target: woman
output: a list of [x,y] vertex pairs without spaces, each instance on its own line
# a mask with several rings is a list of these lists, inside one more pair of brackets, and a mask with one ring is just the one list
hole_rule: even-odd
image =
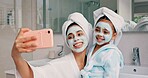
[[90,37],[91,31],[91,24],[89,23],[88,22],[82,14],[78,13],[74,13],[70,15],[69,15],[68,19],[63,25],[62,32],[65,42],[67,45],[71,50],[71,52],[67,55],[61,58],[57,59],[54,60],[48,63],[47,65],[39,67],[35,67],[31,65],[24,60],[21,55],[21,53],[29,53],[34,51],[35,49],[36,51],[36,45],[32,42],[37,39],[34,36],[30,37],[23,37],[23,35],[26,31],[27,32],[31,30],[27,28],[22,28],[20,31],[20,32],[15,41],[12,51],[12,57],[15,63],[16,67],[18,71],[16,74],[16,77],[19,78],[57,78],[76,78],[80,77],[80,70],[83,69],[83,68],[85,64],[85,57],[87,49],[92,41],[93,40],[89,39],[93,37]]

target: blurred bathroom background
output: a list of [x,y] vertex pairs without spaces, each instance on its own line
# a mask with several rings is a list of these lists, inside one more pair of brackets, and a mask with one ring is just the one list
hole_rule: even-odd
[[[124,17],[126,23],[122,29],[123,31],[123,36],[119,45],[119,47],[121,50],[124,56],[125,61],[125,65],[133,65],[133,48],[138,47],[139,51],[141,66],[145,66],[148,67],[148,53],[147,49],[148,43],[148,0],[0,0],[0,78],[15,78],[8,75],[14,75],[14,73],[8,70],[16,69],[13,61],[11,57],[11,48],[12,50],[13,43],[20,27],[27,27],[32,29],[33,30],[46,28],[50,28],[53,29],[54,33],[54,46],[53,48],[43,49],[39,49],[33,53],[25,54],[23,54],[23,56],[26,60],[31,61],[46,59],[52,59],[60,57],[68,53],[64,53],[59,55],[59,52],[66,51],[67,52],[68,50],[64,43],[63,38],[61,34],[61,29],[62,25],[68,16],[70,14],[77,11],[82,13],[93,26],[93,11],[99,8],[104,6],[109,8],[115,11],[120,15]],[[65,47],[63,51],[61,45]]]
[[84,14],[84,15],[88,20],[89,21],[93,24],[93,11],[100,7],[100,0],[47,0],[41,1],[43,0],[37,0],[37,29],[46,28],[51,28],[53,29],[55,33],[61,33],[61,29],[63,24],[67,19],[68,15],[74,12],[79,12]]

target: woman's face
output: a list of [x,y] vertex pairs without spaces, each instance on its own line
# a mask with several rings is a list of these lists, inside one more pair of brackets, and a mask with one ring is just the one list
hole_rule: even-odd
[[85,33],[82,28],[77,25],[74,25],[70,27],[67,32],[67,42],[69,46],[73,51],[78,53],[84,51],[86,48],[88,44],[88,40]]
[[96,39],[98,45],[101,45],[109,43],[114,37],[113,33],[115,32],[113,26],[113,24],[108,20],[102,19],[104,20],[101,20],[97,23],[94,31],[94,35]]

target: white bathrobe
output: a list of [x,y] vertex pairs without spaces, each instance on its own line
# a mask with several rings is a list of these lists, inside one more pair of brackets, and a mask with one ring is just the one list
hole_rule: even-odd
[[[69,54],[63,57],[53,60],[49,62],[48,63],[47,65],[39,67],[35,67],[31,65],[28,63],[31,68],[33,72],[34,78],[80,78],[80,72],[77,64],[75,60],[74,56],[72,52],[69,53]],[[20,74],[19,74],[17,71],[15,75],[16,77],[17,78],[21,78]]]
[[88,55],[87,56],[87,61],[86,65],[82,71],[81,69],[81,73],[83,76],[83,78],[119,78],[120,67],[121,68],[122,68],[124,64],[123,62],[124,62],[123,56],[120,50],[113,44],[108,44],[103,46],[99,49],[92,55],[94,49],[96,44],[94,44],[90,50]]

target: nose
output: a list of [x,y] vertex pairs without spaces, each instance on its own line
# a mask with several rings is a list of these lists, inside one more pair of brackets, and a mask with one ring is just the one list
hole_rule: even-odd
[[74,40],[75,43],[77,40]]
[[102,34],[98,34],[98,35],[95,36],[97,37],[103,37],[103,35]]
[[78,41],[80,39],[75,39],[74,42]]
[[98,34],[101,38],[104,34],[102,32]]
[[78,41],[79,39],[80,38],[76,37],[74,38],[74,42]]

